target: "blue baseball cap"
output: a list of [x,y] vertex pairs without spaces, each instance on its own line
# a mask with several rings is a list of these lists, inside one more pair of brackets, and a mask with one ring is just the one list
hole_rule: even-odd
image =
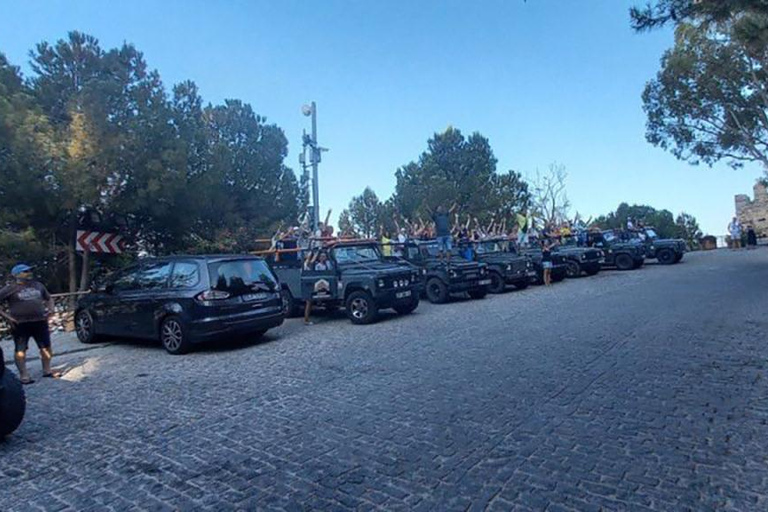
[[23,263],[19,263],[12,268],[11,273],[13,276],[17,276],[25,272],[27,272],[33,269],[33,267]]

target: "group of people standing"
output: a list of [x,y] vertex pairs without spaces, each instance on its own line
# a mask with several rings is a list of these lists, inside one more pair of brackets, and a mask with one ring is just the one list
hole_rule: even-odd
[[[744,234],[744,231],[738,217],[734,216],[728,225],[727,229],[730,237],[732,249],[738,249],[742,248],[742,238]],[[746,244],[747,248],[756,248],[757,244],[757,235],[752,225],[748,225],[746,229]]]

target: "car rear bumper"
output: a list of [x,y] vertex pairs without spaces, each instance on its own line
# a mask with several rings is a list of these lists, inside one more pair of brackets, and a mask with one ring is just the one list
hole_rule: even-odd
[[189,330],[190,339],[193,343],[197,343],[219,339],[229,336],[245,335],[251,333],[270,329],[282,325],[284,318],[281,306],[274,306],[255,312],[250,312],[243,314],[230,315],[225,317],[211,317],[194,320],[190,323]]

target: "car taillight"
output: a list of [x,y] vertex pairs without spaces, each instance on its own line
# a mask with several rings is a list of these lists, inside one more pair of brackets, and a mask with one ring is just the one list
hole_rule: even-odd
[[195,298],[201,302],[205,302],[209,301],[226,299],[230,297],[230,293],[218,290],[208,290],[198,294]]

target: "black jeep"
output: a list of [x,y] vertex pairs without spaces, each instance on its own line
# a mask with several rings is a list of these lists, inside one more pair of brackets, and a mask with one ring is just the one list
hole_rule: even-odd
[[410,241],[396,246],[395,251],[400,257],[409,263],[421,269],[422,279],[424,283],[424,292],[429,301],[433,303],[446,303],[451,295],[466,293],[473,299],[480,299],[486,296],[491,282],[486,264],[464,259],[456,248],[452,251],[450,262],[445,261],[439,257],[439,250],[438,243],[433,240],[427,241]]
[[[534,284],[540,285],[544,283],[543,278],[543,253],[541,247],[535,242],[530,246],[525,248],[515,249],[510,243],[510,252],[516,252],[527,257],[531,260],[535,274],[531,281]],[[551,275],[552,282],[562,282],[567,276],[567,267],[565,257],[552,250],[551,255],[552,264]]]
[[6,370],[2,348],[0,348],[0,438],[8,435],[15,431],[22,422],[25,412],[26,403],[24,390],[18,378],[13,372]]
[[328,256],[328,270],[303,270],[301,260],[297,258],[280,262],[270,261],[272,268],[279,278],[283,289],[284,308],[289,313],[308,300],[328,309],[344,307],[349,320],[355,324],[369,324],[377,319],[379,310],[391,308],[400,314],[409,314],[418,307],[421,284],[419,270],[407,264],[385,260],[376,241],[368,240],[334,242],[313,251],[325,251]]
[[589,232],[587,240],[588,246],[601,250],[604,255],[604,261],[602,265],[605,267],[614,267],[620,270],[630,270],[637,269],[643,266],[645,258],[645,250],[643,244],[636,240],[631,240],[618,234],[612,230],[607,230],[600,232]]
[[508,251],[508,239],[500,237],[480,240],[472,243],[472,254],[475,260],[487,264],[491,283],[488,290],[494,294],[504,292],[509,284],[518,289],[525,289],[536,276],[536,270],[531,259]]
[[632,236],[637,238],[644,244],[647,258],[656,259],[661,264],[669,265],[680,262],[683,258],[687,247],[685,241],[681,239],[663,239],[659,238],[655,230],[649,226],[632,232]]
[[565,237],[560,245],[556,246],[553,252],[563,257],[566,265],[567,277],[572,278],[580,277],[584,274],[591,276],[597,274],[600,270],[604,260],[604,255],[602,251],[596,248],[584,247],[577,245],[576,239],[572,237]]

